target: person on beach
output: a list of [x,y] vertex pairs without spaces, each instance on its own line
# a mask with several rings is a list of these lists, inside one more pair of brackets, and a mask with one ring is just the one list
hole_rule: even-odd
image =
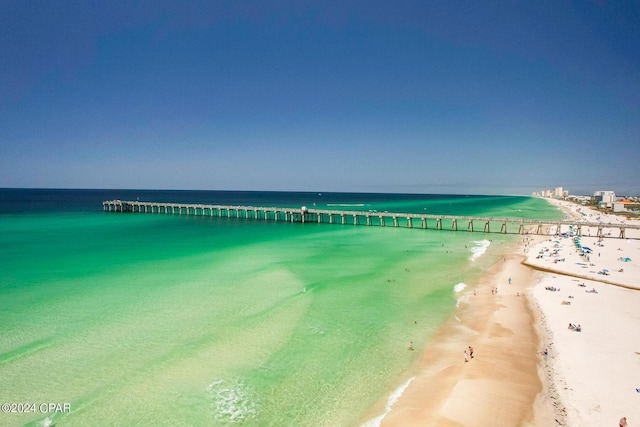
[[469,351],[469,355],[472,360],[474,357],[473,352],[474,352],[472,347],[470,346],[468,347]]
[[508,283],[511,284],[511,277],[508,278]]
[[466,349],[464,352],[464,361],[467,362],[468,362],[468,357]]
[[410,342],[409,346],[408,347],[409,350],[413,350],[414,349],[413,346],[413,342]]
[[624,417],[620,419],[619,423],[619,427],[627,427],[627,421],[626,417]]

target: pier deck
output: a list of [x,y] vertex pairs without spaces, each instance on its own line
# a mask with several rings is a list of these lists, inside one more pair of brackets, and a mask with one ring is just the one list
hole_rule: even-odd
[[310,209],[304,207],[296,208],[195,204],[112,200],[103,202],[103,210],[109,212],[128,212],[203,216],[304,223],[324,223],[348,225],[385,226],[442,230],[511,234],[533,234],[552,235],[572,231],[578,235],[582,235],[582,228],[595,228],[597,237],[625,238],[625,230],[630,229],[639,230],[640,226],[635,225],[583,222],[567,220],[552,221],[512,218],[487,218],[477,217],[365,211]]

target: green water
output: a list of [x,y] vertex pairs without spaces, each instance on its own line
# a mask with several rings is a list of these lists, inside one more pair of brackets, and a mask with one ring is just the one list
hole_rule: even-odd
[[[405,382],[430,336],[452,314],[457,296],[453,286],[462,282],[472,283],[493,261],[488,253],[471,261],[474,249],[514,238],[493,234],[319,224],[293,224],[213,218],[91,212],[44,213],[0,215],[0,401],[35,404],[36,412],[0,413],[0,425],[42,425],[50,419],[58,425],[184,425],[337,426],[357,425],[370,407]],[[526,198],[506,210],[556,215],[544,202]],[[70,411],[41,411],[40,403],[68,404]],[[410,340],[418,351],[406,351]]]

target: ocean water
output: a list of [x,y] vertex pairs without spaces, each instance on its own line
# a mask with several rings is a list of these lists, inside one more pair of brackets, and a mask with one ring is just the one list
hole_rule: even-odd
[[[433,332],[452,314],[459,296],[498,256],[491,247],[518,237],[509,235],[330,224],[302,224],[222,218],[102,212],[102,201],[112,199],[300,207],[304,204],[315,208],[549,219],[561,218],[561,213],[544,201],[527,197],[449,196],[385,194],[101,190],[8,190],[0,191],[0,403],[15,403],[0,413],[0,425],[127,426],[167,425],[178,426],[359,426],[373,404],[404,389]],[[406,351],[410,340],[417,351]]]

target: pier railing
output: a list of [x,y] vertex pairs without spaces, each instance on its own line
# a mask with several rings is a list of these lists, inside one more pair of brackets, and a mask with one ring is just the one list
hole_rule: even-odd
[[[323,223],[347,225],[386,226],[426,229],[511,234],[536,234],[553,235],[571,231],[581,236],[583,228],[596,228],[596,237],[610,237],[625,238],[625,229],[640,229],[640,226],[620,224],[581,222],[566,220],[552,221],[512,218],[487,218],[479,217],[366,211],[309,209],[305,207],[298,208],[195,204],[112,200],[103,202],[103,210],[109,212],[127,212],[203,216],[302,223]],[[611,230],[617,231],[617,235],[613,235]]]

